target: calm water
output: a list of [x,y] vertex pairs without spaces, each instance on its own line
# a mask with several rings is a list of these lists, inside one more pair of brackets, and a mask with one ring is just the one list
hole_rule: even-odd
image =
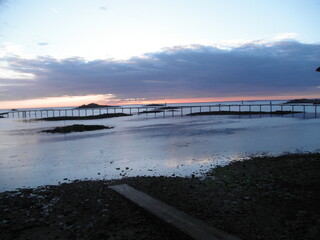
[[[17,118],[0,119],[0,191],[4,191],[22,187],[33,187],[41,185],[56,184],[76,179],[105,179],[120,178],[125,176],[162,175],[190,176],[192,174],[199,174],[211,167],[247,157],[253,154],[280,154],[284,152],[315,151],[320,150],[320,118],[284,117],[254,117],[220,116],[168,117],[164,118],[160,115],[156,117],[152,114],[147,116],[143,115],[110,119],[83,121],[37,122],[27,122]],[[101,124],[116,127],[112,129],[62,135],[41,133],[42,130],[58,126],[69,125],[76,123],[89,124]]]

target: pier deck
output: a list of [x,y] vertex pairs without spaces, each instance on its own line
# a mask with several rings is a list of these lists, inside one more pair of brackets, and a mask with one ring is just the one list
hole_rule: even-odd
[[[82,109],[74,108],[35,109],[14,110],[0,113],[0,116],[16,118],[33,118],[56,117],[68,116],[72,117],[81,116],[91,116],[105,114],[111,114],[122,113],[143,115],[141,114],[160,116],[177,116],[194,115],[194,113],[199,113],[208,112],[219,113],[227,115],[228,112],[233,114],[237,112],[246,112],[246,115],[254,114],[279,113],[283,112],[288,114],[305,113],[309,113],[314,114],[314,117],[318,117],[318,105],[304,104],[214,104],[210,105],[175,105],[163,107],[151,106],[120,107],[91,108]],[[238,115],[244,115],[243,113]]]

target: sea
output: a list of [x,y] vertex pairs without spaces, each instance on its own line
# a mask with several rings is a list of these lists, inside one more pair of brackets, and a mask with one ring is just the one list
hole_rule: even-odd
[[[19,188],[32,188],[44,185],[55,185],[76,180],[115,179],[138,176],[177,176],[186,177],[197,176],[202,177],[206,171],[213,167],[225,165],[233,161],[239,161],[253,156],[276,155],[287,153],[317,152],[320,148],[320,113],[315,113],[314,106],[306,107],[306,114],[272,115],[254,115],[246,116],[238,115],[228,116],[224,115],[192,116],[185,115],[189,111],[187,107],[181,116],[180,111],[154,114],[135,114],[131,116],[94,120],[50,121],[33,121],[28,118],[16,117],[0,118],[0,192],[7,191]],[[96,124],[115,127],[114,128],[95,131],[63,134],[49,134],[41,131],[71,124]],[[184,104],[175,104],[181,106],[193,106],[192,112],[199,112],[199,106],[217,105],[221,107],[232,104],[254,105],[261,104],[267,104],[271,101],[253,101],[249,102],[192,103]],[[280,104],[285,101],[272,101],[272,104]],[[243,107],[241,111],[245,111],[247,107]],[[206,111],[204,106],[201,111]],[[175,106],[174,103],[167,106]],[[8,110],[0,110],[1,113]]]

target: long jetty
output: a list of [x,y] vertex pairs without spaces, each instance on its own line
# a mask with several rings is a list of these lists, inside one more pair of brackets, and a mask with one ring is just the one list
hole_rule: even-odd
[[187,105],[153,106],[134,106],[126,107],[119,106],[92,108],[63,108],[41,109],[30,109],[16,110],[14,109],[6,112],[0,113],[0,117],[15,118],[32,118],[55,117],[59,117],[68,116],[72,117],[79,116],[88,116],[117,113],[136,114],[140,115],[140,114],[160,116],[180,116],[189,115],[197,113],[219,113],[228,115],[228,112],[233,113],[239,112],[239,116],[242,112],[246,112],[246,115],[264,113],[271,113],[281,112],[292,113],[292,115],[296,114],[297,112],[305,114],[312,114],[316,117],[318,117],[318,109],[319,105],[305,104],[214,104],[210,105]]

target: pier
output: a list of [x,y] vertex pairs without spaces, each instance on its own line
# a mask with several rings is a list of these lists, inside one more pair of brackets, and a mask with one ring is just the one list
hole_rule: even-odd
[[1,113],[0,116],[8,118],[26,118],[33,119],[49,117],[60,117],[67,116],[71,117],[82,116],[92,116],[104,114],[109,114],[122,113],[136,115],[149,115],[165,117],[170,116],[201,115],[210,115],[210,113],[218,115],[236,115],[237,111],[241,115],[251,115],[268,114],[266,113],[281,115],[281,111],[284,114],[290,114],[294,115],[298,113],[311,114],[316,118],[318,117],[318,105],[304,104],[211,104],[209,105],[184,105],[158,106],[141,106],[119,107],[115,106],[111,107],[95,108],[63,108],[41,109],[33,109],[13,110]]

